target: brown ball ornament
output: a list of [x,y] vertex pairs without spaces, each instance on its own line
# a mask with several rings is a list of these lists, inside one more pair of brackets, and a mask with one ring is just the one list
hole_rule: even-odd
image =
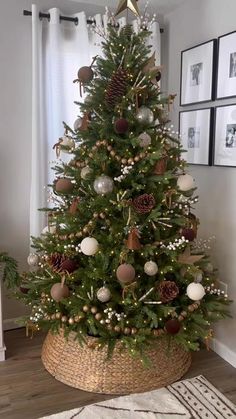
[[61,301],[63,299],[68,297],[69,295],[69,289],[67,285],[59,283],[55,283],[52,287],[50,293],[52,298],[57,302]]
[[78,72],[78,80],[82,83],[87,83],[91,81],[93,79],[94,75],[93,71],[92,71],[91,67],[88,66],[84,66],[80,68]]
[[135,270],[132,265],[128,264],[123,264],[119,266],[116,272],[117,279],[122,283],[125,284],[131,283],[134,280],[135,276]]
[[165,325],[165,328],[167,332],[168,333],[172,335],[173,335],[177,334],[180,330],[181,326],[180,322],[176,319],[171,319],[167,321]]
[[57,180],[55,184],[55,188],[56,192],[63,193],[68,193],[72,191],[74,186],[71,181],[70,179],[66,178],[61,178]]
[[116,133],[120,134],[124,134],[128,131],[129,125],[128,121],[126,119],[122,118],[121,118],[117,120],[116,120],[114,125],[115,131]]
[[65,260],[61,265],[60,269],[61,271],[65,271],[69,273],[69,274],[73,273],[76,269],[77,267],[77,265],[76,261],[69,259]]
[[28,294],[29,290],[30,289],[25,286],[23,285],[25,284],[22,284],[19,289],[20,289],[21,293],[26,294]]
[[191,242],[192,241],[196,238],[196,231],[194,229],[188,228],[186,228],[181,230],[181,235],[187,240]]

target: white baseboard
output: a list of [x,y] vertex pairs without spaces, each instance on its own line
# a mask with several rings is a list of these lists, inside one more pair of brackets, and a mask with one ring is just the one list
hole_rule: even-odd
[[23,327],[15,322],[20,319],[18,318],[10,318],[12,319],[7,319],[3,320],[3,329],[4,331],[11,330],[18,328],[19,328]]
[[0,362],[5,361],[5,355],[6,347],[4,346],[2,347],[0,347]]
[[214,338],[213,338],[211,342],[211,349],[215,352],[222,358],[230,364],[235,368],[236,368],[236,352],[235,352],[228,348],[228,347],[218,340]]

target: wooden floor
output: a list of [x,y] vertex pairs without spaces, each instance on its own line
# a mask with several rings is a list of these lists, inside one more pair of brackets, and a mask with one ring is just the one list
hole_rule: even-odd
[[[40,352],[42,343],[44,338],[43,334],[39,333],[31,340],[25,337],[25,332],[23,328],[5,333],[5,341],[7,348],[7,361],[0,364],[0,419],[35,419],[47,415],[54,414],[61,411],[68,410],[84,405],[108,399],[111,396],[98,395],[77,390],[64,385],[53,378],[44,370],[40,358]],[[192,377],[202,374],[214,385],[232,401],[236,404],[236,370],[214,353],[205,350],[193,355],[193,361],[192,366],[186,377]]]

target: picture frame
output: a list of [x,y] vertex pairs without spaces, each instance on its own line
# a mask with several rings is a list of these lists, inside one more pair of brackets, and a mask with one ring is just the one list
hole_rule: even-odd
[[217,78],[217,91],[216,98],[219,99],[229,98],[236,97],[236,31],[234,31],[221,36],[218,39],[218,55]]
[[185,106],[199,103],[208,102],[214,100],[215,96],[216,69],[217,57],[217,42],[216,38],[198,45],[191,48],[181,51],[181,65],[180,88],[180,106]]
[[215,118],[214,137],[213,162],[214,166],[236,167],[236,103],[234,104],[229,104],[216,107]]
[[212,145],[213,141],[214,121],[214,109],[212,106],[211,108],[207,108],[192,110],[181,111],[179,114],[179,131],[182,145],[184,150],[183,157],[189,164],[194,165],[199,165],[212,166]]

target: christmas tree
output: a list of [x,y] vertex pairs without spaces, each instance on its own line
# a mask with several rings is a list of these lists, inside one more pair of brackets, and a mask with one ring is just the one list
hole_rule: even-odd
[[80,343],[86,342],[87,335],[97,337],[102,345],[108,345],[110,352],[119,339],[132,355],[143,353],[153,340],[168,337],[189,350],[198,350],[200,341],[210,337],[212,322],[228,315],[228,298],[218,289],[215,270],[197,240],[198,219],[193,213],[193,205],[197,200],[194,180],[187,172],[186,162],[182,158],[183,152],[179,137],[168,128],[168,112],[175,95],[165,97],[158,88],[162,70],[155,65],[155,58],[147,44],[150,33],[142,23],[138,33],[129,25],[119,28],[112,20],[103,43],[103,56],[95,58],[91,66],[83,67],[78,71],[78,81],[81,94],[87,94],[84,103],[78,103],[82,115],[76,121],[73,129],[65,125],[66,134],[56,145],[57,156],[64,152],[71,153],[71,160],[67,163],[59,162],[54,168],[56,176],[52,189],[53,208],[46,209],[48,216],[48,226],[40,237],[32,240],[37,253],[29,254],[28,262],[33,269],[23,277],[19,295],[32,309],[29,321],[37,328],[46,328],[56,333],[63,328],[66,335],[74,331]]

